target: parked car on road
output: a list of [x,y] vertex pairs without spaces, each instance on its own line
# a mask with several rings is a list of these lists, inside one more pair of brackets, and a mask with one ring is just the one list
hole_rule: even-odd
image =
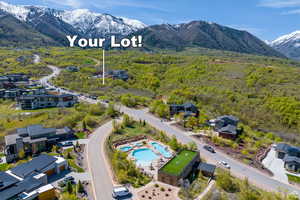
[[114,187],[112,193],[112,197],[115,199],[121,199],[129,197],[131,194],[127,187],[123,186],[116,186],[118,187]]
[[215,153],[215,151],[213,147],[207,145],[206,144],[203,148],[208,151],[212,153]]
[[227,169],[230,169],[231,168],[229,164],[227,162],[223,161],[222,161],[220,162],[219,163],[219,164]]
[[73,142],[69,141],[65,141],[67,142],[60,142],[59,141],[58,146],[63,147],[73,146]]

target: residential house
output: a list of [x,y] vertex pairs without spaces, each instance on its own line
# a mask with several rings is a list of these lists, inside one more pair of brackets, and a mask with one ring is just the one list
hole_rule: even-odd
[[214,129],[218,134],[218,136],[228,139],[234,139],[237,137],[238,133],[239,132],[237,128],[239,121],[239,119],[233,116],[229,115],[225,115],[209,121],[209,123]]
[[75,105],[78,101],[78,99],[76,96],[68,94],[57,95],[47,94],[39,94],[37,95],[23,95],[17,99],[18,101],[19,106],[24,110],[31,110],[47,108],[56,107],[71,107]]
[[34,200],[32,199],[41,200],[52,200],[56,199],[55,188],[50,184],[48,184],[48,177],[49,177],[55,174],[59,174],[68,168],[68,163],[64,158],[60,157],[51,156],[43,154],[27,162],[19,165],[15,167],[10,170],[4,172],[0,172],[0,199],[7,200]]
[[127,71],[123,70],[111,70],[106,73],[106,77],[107,77],[115,79],[119,79],[125,81],[127,81],[129,79],[129,75],[128,75]]
[[276,145],[275,149],[276,153],[276,157],[283,160],[284,162],[284,166],[288,171],[295,172],[299,172],[300,170],[300,148],[298,147],[292,146],[288,144],[282,143],[280,143]]
[[191,116],[198,117],[199,115],[199,111],[197,107],[194,104],[190,103],[187,103],[183,104],[171,104],[169,107],[170,111],[170,115],[172,116],[183,112],[184,118],[191,117]]
[[18,158],[20,152],[23,151],[27,154],[37,154],[50,148],[54,144],[61,140],[64,140],[73,137],[73,131],[67,127],[61,129],[51,128],[45,128],[41,125],[32,125],[25,128],[20,128],[16,129],[15,134],[5,135],[5,153],[7,162],[11,162]]

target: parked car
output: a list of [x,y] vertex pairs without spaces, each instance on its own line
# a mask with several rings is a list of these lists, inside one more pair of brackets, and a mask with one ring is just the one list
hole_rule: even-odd
[[212,153],[215,153],[215,151],[213,147],[207,145],[206,144],[203,148],[208,151]]
[[220,162],[219,163],[219,164],[227,169],[230,169],[231,168],[229,164],[227,162],[223,161],[222,161]]
[[121,199],[129,197],[131,194],[127,187],[123,186],[116,186],[118,187],[114,187],[112,193],[112,197],[115,199]]
[[74,180],[75,180],[73,176],[69,176],[65,178],[64,179],[65,182],[70,182],[68,181],[74,182]]
[[73,142],[69,141],[65,141],[67,142],[60,142],[59,141],[58,146],[63,147],[73,146]]

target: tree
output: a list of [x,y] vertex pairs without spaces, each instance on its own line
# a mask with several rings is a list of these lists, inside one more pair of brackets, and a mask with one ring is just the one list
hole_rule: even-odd
[[83,131],[86,131],[87,129],[87,127],[85,119],[82,121],[82,125]]
[[195,142],[192,142],[188,143],[188,149],[193,151],[197,151],[198,149],[197,144]]
[[19,151],[18,156],[19,159],[24,159],[25,157],[25,151],[23,149]]
[[122,124],[123,127],[128,127],[132,125],[132,119],[126,114],[124,114]]
[[110,103],[106,111],[106,115],[112,118],[117,117],[118,116],[118,112],[114,109],[114,105]]
[[232,192],[230,193],[237,192],[239,189],[238,184],[234,181],[229,172],[225,172],[223,173],[217,177],[217,185],[227,192]]
[[193,117],[189,117],[186,123],[186,127],[194,129],[192,128],[194,128],[198,126],[198,119],[197,118],[192,116]]
[[73,192],[73,190],[72,183],[70,181],[68,181],[66,187],[66,191],[70,194],[74,193]]
[[77,185],[77,192],[80,193],[84,193],[85,191],[83,186],[80,180],[79,181]]

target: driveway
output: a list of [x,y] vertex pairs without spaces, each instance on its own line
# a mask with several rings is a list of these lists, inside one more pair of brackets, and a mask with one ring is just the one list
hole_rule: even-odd
[[266,157],[262,162],[264,166],[268,169],[274,174],[273,178],[279,181],[281,181],[287,184],[288,184],[288,178],[286,174],[286,171],[284,167],[284,163],[282,159],[280,159],[276,158],[276,152],[274,148],[272,147]]

